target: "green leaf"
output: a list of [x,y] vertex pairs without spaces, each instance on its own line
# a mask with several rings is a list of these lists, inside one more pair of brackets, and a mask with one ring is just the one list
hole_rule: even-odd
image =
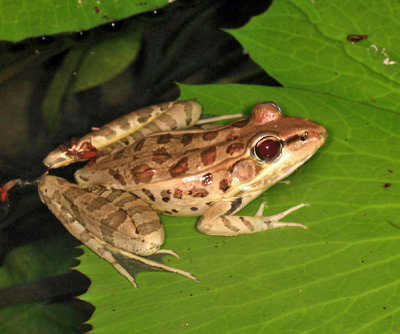
[[60,67],[54,76],[44,100],[42,108],[42,116],[45,121],[48,128],[54,129],[58,126],[62,116],[63,111],[62,106],[65,101],[66,96],[101,84],[113,78],[129,66],[134,60],[139,52],[142,29],[141,24],[136,23],[132,23],[125,31],[111,37],[98,39],[86,45],[79,45],[70,49],[64,58]]
[[[7,300],[1,300],[0,319],[0,332],[5,334],[32,333],[40,332],[45,334],[68,333],[81,333],[84,329],[81,324],[86,320],[86,313],[70,302],[49,300],[48,291],[52,290],[55,286],[46,286],[39,280],[54,276],[64,274],[78,262],[74,258],[81,252],[74,247],[76,241],[71,237],[67,237],[63,234],[47,240],[41,240],[18,247],[8,253],[0,270],[0,288],[4,288],[1,293]],[[29,300],[41,300],[10,305],[14,303],[12,296],[17,298],[25,297]],[[6,295],[7,287],[10,295]],[[20,283],[27,283],[18,285]]]
[[132,24],[127,30],[116,35],[110,38],[99,40],[85,50],[85,54],[82,58],[76,75],[76,79],[72,87],[72,91],[76,92],[96,86],[109,80],[127,68],[130,63],[132,63],[139,51],[142,31],[141,25],[137,24]]
[[97,26],[110,22],[119,20],[144,12],[160,8],[168,4],[169,0],[111,0],[107,1],[87,0],[71,0],[55,1],[35,0],[27,1],[22,0],[16,1],[4,0],[0,0],[0,40],[12,41],[16,42],[26,38],[45,35],[50,35],[67,32],[76,32],[90,29]]
[[[72,258],[81,252],[73,247],[76,242],[73,238],[67,238],[58,236],[48,240],[42,240],[30,243],[16,248],[8,253],[0,270],[0,288],[11,286],[19,283],[32,281],[52,275],[57,275],[65,273],[68,269],[76,265],[77,261]],[[53,251],[56,249],[60,250],[57,252]]]
[[[400,11],[400,3],[393,0],[383,2],[370,0],[366,1],[295,0],[274,1],[268,12],[254,18],[244,28],[230,31],[249,53],[252,58],[272,76],[285,86],[323,92],[385,108],[389,110],[398,110],[400,106],[400,29],[397,22]],[[345,38],[350,34],[367,34],[369,38],[353,44]]]
[[[304,201],[312,205],[290,215],[286,221],[305,222],[310,230],[288,228],[232,238],[207,236],[194,231],[195,220],[162,217],[168,237],[164,249],[173,249],[181,255],[181,260],[171,258],[168,264],[190,271],[199,277],[199,283],[169,273],[145,273],[138,276],[139,289],[135,289],[107,263],[86,250],[79,269],[91,278],[93,283],[84,298],[98,307],[90,321],[98,333],[115,333],[127,331],[133,324],[140,333],[173,333],[183,328],[190,332],[246,333],[251,332],[286,332],[289,328],[315,333],[332,332],[388,332],[400,322],[398,290],[400,267],[400,231],[388,223],[398,221],[398,211],[400,207],[400,186],[398,176],[400,172],[400,118],[395,114],[333,96],[293,89],[243,85],[181,86],[183,99],[196,97],[209,114],[226,114],[249,110],[257,101],[272,100],[278,103],[286,115],[298,115],[318,121],[328,129],[328,140],[312,159],[289,178],[290,184],[278,184],[247,206],[242,212],[253,215],[262,200],[267,200],[269,205],[266,214],[274,214]],[[133,314],[132,325],[127,319]]]
[[[253,104],[271,99],[280,105],[284,114],[309,118],[326,126],[329,135],[327,141],[314,157],[289,178],[290,184],[277,184],[242,210],[242,214],[254,214],[262,200],[268,200],[269,207],[264,214],[274,214],[300,203],[311,203],[310,207],[292,213],[286,220],[307,224],[309,229],[286,228],[233,238],[202,235],[195,230],[195,219],[162,217],[166,231],[165,249],[173,249],[181,255],[181,260],[170,258],[168,264],[191,272],[200,278],[199,283],[169,273],[144,273],[138,275],[139,289],[135,289],[107,263],[86,249],[79,269],[94,281],[89,290],[82,298],[97,306],[91,322],[97,333],[117,333],[135,330],[142,333],[175,333],[181,330],[192,333],[281,333],[290,332],[325,333],[385,333],[398,330],[400,319],[400,298],[398,292],[400,268],[400,235],[398,214],[400,207],[400,117],[395,112],[398,106],[398,64],[385,63],[386,56],[391,61],[397,61],[399,28],[395,20],[399,5],[394,1],[388,1],[381,5],[373,1],[355,1],[349,2],[276,0],[268,12],[253,19],[246,27],[232,32],[243,45],[252,58],[286,87],[280,88],[245,85],[181,86],[183,99],[196,97],[207,114],[226,114],[251,111]],[[368,39],[353,44],[345,38],[348,34],[368,34]],[[387,34],[380,33],[377,22],[384,22]]]
[[49,304],[36,302],[9,307],[0,310],[0,316],[2,320],[0,323],[0,329],[1,333],[6,334],[34,333],[49,334],[77,334],[82,333],[84,329],[80,324],[85,321],[85,313],[78,309],[74,308],[68,303],[53,303]]

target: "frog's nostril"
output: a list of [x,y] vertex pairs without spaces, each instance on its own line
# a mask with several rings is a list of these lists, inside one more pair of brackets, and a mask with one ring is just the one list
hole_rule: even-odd
[[308,131],[305,131],[301,134],[300,138],[302,141],[306,141],[308,139],[309,135]]

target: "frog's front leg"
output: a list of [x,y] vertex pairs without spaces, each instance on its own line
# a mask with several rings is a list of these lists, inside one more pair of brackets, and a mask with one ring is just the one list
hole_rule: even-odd
[[208,209],[199,220],[196,228],[201,232],[209,235],[228,236],[234,236],[242,234],[249,234],[280,227],[295,226],[306,229],[308,227],[300,223],[282,222],[279,220],[294,211],[309,205],[307,204],[300,204],[278,214],[271,216],[263,216],[265,201],[261,204],[255,216],[235,216],[234,214],[244,207],[259,194],[259,193],[244,197],[236,197],[229,200],[217,202]]
[[144,257],[153,254],[168,254],[177,256],[173,251],[159,250],[164,240],[164,231],[158,216],[146,203],[130,193],[119,190],[106,189],[102,188],[87,190],[56,176],[44,175],[40,178],[39,193],[42,200],[73,236],[78,239],[100,256],[109,262],[136,287],[135,279],[121,265],[115,258],[113,254],[118,253],[128,258],[154,268],[181,274],[192,279],[197,280],[192,274],[163,264]]

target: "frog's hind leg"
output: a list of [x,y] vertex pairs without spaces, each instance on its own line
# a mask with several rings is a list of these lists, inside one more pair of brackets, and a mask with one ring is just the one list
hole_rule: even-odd
[[[124,211],[132,220],[136,225],[137,233],[143,236],[149,233],[158,234],[154,236],[155,240],[162,238],[162,241],[156,241],[155,247],[148,250],[144,249],[133,251],[126,251],[126,242],[116,247],[106,243],[105,247],[114,254],[118,254],[151,268],[151,270],[161,270],[176,273],[187,277],[194,280],[198,281],[197,277],[190,273],[164,264],[148,257],[140,256],[141,255],[151,256],[154,255],[171,255],[179,258],[178,254],[171,250],[159,249],[164,239],[164,231],[157,214],[143,201],[136,196],[130,193],[118,190],[106,189],[101,188],[92,190],[96,193]],[[152,243],[148,239],[145,244]],[[116,267],[125,277],[126,275]],[[99,240],[100,244],[103,241]],[[122,266],[118,263],[120,267]]]
[[89,231],[85,230],[80,235],[79,239],[88,247],[98,255],[107,261],[122,275],[127,278],[130,283],[136,288],[138,287],[136,282],[134,278],[115,258],[113,254],[109,249],[106,244],[94,236]]
[[189,273],[156,262],[145,257],[157,253],[164,240],[164,230],[156,213],[144,202],[132,194],[117,190],[95,189],[89,191],[58,177],[44,174],[39,181],[39,193],[42,200],[73,236],[80,240],[100,256],[108,261],[136,287],[135,281],[133,277],[119,260],[118,256],[120,255],[159,270],[164,270],[180,274],[193,279],[197,279]]

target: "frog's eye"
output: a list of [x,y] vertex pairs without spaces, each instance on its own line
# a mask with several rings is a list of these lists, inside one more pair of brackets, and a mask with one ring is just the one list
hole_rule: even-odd
[[280,140],[274,137],[264,137],[257,142],[253,149],[253,153],[256,158],[261,161],[266,162],[271,162],[277,159],[281,154],[282,145]]

